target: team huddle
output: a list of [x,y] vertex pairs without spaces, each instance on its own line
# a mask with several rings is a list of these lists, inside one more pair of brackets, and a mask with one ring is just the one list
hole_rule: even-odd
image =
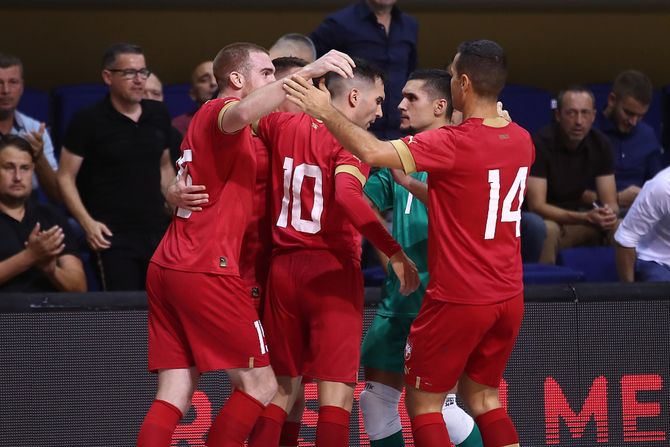
[[[529,133],[498,114],[497,99],[507,76],[504,52],[496,42],[481,40],[461,43],[449,70],[418,70],[407,80],[400,105],[401,126],[410,136],[381,142],[366,130],[382,113],[384,74],[369,63],[334,50],[279,80],[266,49],[248,43],[227,45],[216,56],[213,67],[219,88],[218,98],[205,103],[193,117],[182,144],[178,178],[183,185],[203,185],[210,199],[197,208],[184,198],[150,264],[146,279],[149,299],[149,369],[158,373],[158,391],[137,437],[139,447],[169,446],[174,428],[187,411],[201,373],[224,369],[235,389],[212,424],[207,440],[207,446],[297,446],[304,382],[316,381],[319,409],[316,436],[317,447],[348,446],[349,421],[360,362],[365,368],[366,387],[359,398],[366,430],[373,446],[404,446],[398,408],[403,387],[415,446],[516,446],[519,442],[514,426],[498,399],[498,387],[523,318],[523,292],[520,249],[520,221],[527,174],[535,156]],[[361,347],[363,292],[360,258],[361,235],[389,260],[385,296]],[[393,210],[393,235],[389,234],[377,214]],[[473,417],[454,404],[456,391]],[[383,168],[370,174],[370,166]]]

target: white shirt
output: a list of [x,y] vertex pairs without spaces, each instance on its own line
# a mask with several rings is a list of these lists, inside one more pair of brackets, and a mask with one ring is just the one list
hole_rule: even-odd
[[[10,133],[14,135],[23,136],[30,132],[39,131],[40,126],[40,122],[16,110],[14,116],[14,124]],[[49,164],[55,172],[59,168],[55,157],[53,144],[48,131],[45,130],[43,137],[44,145],[43,152]],[[36,175],[34,173],[32,182],[33,190],[36,190],[39,186]]]
[[615,240],[621,245],[628,248],[636,248],[637,258],[646,261],[653,261],[670,267],[670,166],[661,171],[652,179],[646,182],[615,234]]

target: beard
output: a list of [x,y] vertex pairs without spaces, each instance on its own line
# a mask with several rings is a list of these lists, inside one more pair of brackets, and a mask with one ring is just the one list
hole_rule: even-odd
[[5,193],[0,193],[0,202],[9,208],[16,208],[22,206],[28,199],[31,193],[29,190],[25,194],[19,195],[13,195]]

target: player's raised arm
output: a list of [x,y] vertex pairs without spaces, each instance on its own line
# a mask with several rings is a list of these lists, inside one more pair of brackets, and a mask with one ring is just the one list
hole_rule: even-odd
[[284,89],[288,95],[288,99],[298,105],[306,113],[324,122],[330,131],[347,150],[369,165],[402,169],[403,167],[400,158],[395,149],[389,142],[380,141],[371,133],[350,121],[333,106],[330,101],[330,95],[322,79],[318,88],[314,87],[311,82],[298,75],[294,75],[290,78],[284,80]]
[[[234,86],[243,86],[245,76],[261,80],[265,85],[246,96],[239,102],[222,111],[219,121],[219,129],[225,133],[234,133],[276,109],[286,99],[282,86],[282,81],[276,81],[274,74],[275,69],[268,54],[259,51],[249,56],[263,59],[263,64],[259,65],[255,73],[246,73],[227,70],[225,64],[218,63],[219,56],[214,60],[214,70],[218,84],[225,83]],[[352,59],[344,53],[332,50],[314,62],[303,67],[296,73],[304,79],[310,79],[321,76],[329,72],[335,72],[341,76],[349,78],[353,77],[353,69],[355,65]]]

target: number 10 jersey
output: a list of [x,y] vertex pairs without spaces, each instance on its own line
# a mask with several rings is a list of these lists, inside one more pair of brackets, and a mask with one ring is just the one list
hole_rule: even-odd
[[345,172],[356,177],[364,184],[369,173],[369,168],[340,145],[321,122],[305,114],[299,113],[273,113],[261,119],[258,124],[257,135],[271,148],[272,208],[271,220],[274,250],[283,251],[298,249],[324,249],[360,260],[360,235],[348,218],[346,213],[335,200],[335,174]]

